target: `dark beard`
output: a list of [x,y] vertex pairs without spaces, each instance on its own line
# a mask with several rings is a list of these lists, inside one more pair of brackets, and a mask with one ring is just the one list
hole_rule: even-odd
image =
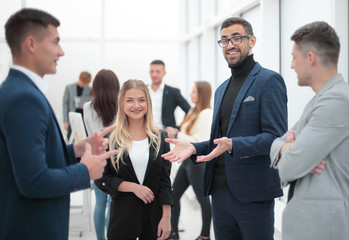
[[247,57],[249,56],[244,56],[246,57],[242,60],[234,64],[228,64],[228,67],[231,68],[235,68],[240,66],[244,64],[247,60]]

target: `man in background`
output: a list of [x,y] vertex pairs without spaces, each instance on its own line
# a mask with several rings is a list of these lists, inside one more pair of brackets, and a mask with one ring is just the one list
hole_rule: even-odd
[[325,22],[313,22],[302,27],[295,31],[291,38],[294,42],[292,53],[293,58],[291,66],[296,72],[299,86],[306,86],[311,87],[315,95],[306,106],[301,117],[288,133],[277,139],[273,142],[270,155],[274,166],[278,168],[283,187],[290,184],[287,204],[283,213],[282,228],[282,240],[289,240],[299,239],[310,240],[348,239],[349,233],[349,118],[349,86],[337,69],[340,46],[339,39],[334,29]]
[[[105,152],[108,140],[103,138],[113,127],[107,129],[75,144],[66,146],[56,117],[45,95],[48,85],[42,78],[47,74],[56,74],[57,61],[65,54],[59,44],[60,40],[57,28],[60,24],[56,18],[49,14],[40,10],[24,8],[11,16],[6,23],[5,28],[6,39],[11,51],[13,64],[7,77],[0,87],[0,190],[0,240],[11,239],[61,240],[68,239],[70,198],[70,193],[81,189],[90,188],[90,181],[101,177],[106,163],[105,159],[115,155],[118,151]],[[77,158],[82,158],[79,163]]]
[[157,125],[162,128],[171,127],[177,128],[174,112],[178,105],[186,115],[190,109],[190,105],[181,94],[179,89],[164,84],[163,79],[166,73],[165,69],[165,65],[163,61],[159,60],[153,60],[150,65],[150,74],[152,82],[149,88],[153,106],[153,113],[154,119]]
[[69,140],[71,133],[71,128],[69,124],[69,112],[76,112],[81,113],[83,118],[83,105],[87,102],[92,100],[92,90],[89,85],[91,81],[91,73],[84,71],[80,73],[78,81],[75,83],[70,84],[66,86],[63,98],[63,114],[64,128],[67,132],[67,137]]

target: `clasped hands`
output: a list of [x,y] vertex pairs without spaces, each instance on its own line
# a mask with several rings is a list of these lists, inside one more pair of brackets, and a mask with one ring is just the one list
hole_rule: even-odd
[[[161,155],[163,158],[172,162],[176,162],[180,163],[182,162],[191,156],[191,155],[196,154],[196,150],[194,146],[190,143],[185,141],[176,139],[166,138],[165,141],[169,143],[173,143],[175,146],[172,150],[167,153]],[[214,140],[213,143],[217,145],[208,155],[197,156],[197,158],[196,162],[206,162],[211,160],[217,157],[225,152],[229,150],[232,150],[232,140],[226,137],[222,137]]]

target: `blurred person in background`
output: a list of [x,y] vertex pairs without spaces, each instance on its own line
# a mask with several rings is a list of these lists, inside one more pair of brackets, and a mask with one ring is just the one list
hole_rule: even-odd
[[[191,184],[195,193],[197,199],[201,206],[202,222],[202,228],[200,236],[196,240],[210,239],[210,227],[212,215],[211,210],[211,206],[209,197],[204,195],[203,187],[204,169],[206,164],[195,164],[189,159],[181,163],[173,184],[173,189],[175,201],[171,211],[171,220],[172,232],[168,240],[172,240],[179,239],[178,228],[178,224],[180,212],[180,200],[183,194]],[[203,81],[195,82],[191,94],[191,101],[195,105],[189,112],[183,121],[180,127],[180,132],[177,128],[167,127],[166,130],[170,138],[175,138],[184,140],[190,142],[201,142],[209,139],[213,112],[210,107],[211,95],[212,93],[210,83]]]
[[154,119],[157,125],[161,128],[172,127],[177,128],[176,121],[174,113],[178,105],[186,115],[190,109],[190,105],[181,94],[179,89],[170,86],[166,84],[164,84],[163,79],[166,74],[165,67],[165,63],[161,60],[153,60],[150,65],[150,74],[152,83],[149,88],[150,95],[152,99],[153,109],[153,113]]
[[[85,124],[88,136],[92,136],[96,132],[98,132],[113,124],[115,120],[117,109],[117,101],[120,87],[118,79],[114,72],[110,70],[105,70],[103,69],[98,72],[93,81],[92,92],[93,97],[92,101],[86,102],[83,107]],[[97,239],[98,240],[106,240],[105,230],[108,226],[110,210],[110,204],[111,200],[109,195],[101,191],[93,182],[96,201],[94,212],[94,223]],[[105,211],[107,206],[107,212]]]
[[63,114],[64,128],[67,132],[67,137],[69,140],[71,133],[71,128],[69,124],[69,112],[76,112],[81,113],[83,118],[83,105],[88,101],[92,100],[92,91],[89,85],[91,81],[91,73],[84,71],[80,73],[78,81],[74,83],[67,85],[64,92],[63,101]]

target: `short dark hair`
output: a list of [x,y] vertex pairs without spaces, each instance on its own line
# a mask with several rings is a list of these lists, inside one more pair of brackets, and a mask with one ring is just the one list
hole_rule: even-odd
[[162,65],[164,68],[165,70],[165,63],[161,60],[153,60],[151,63],[151,65]]
[[300,28],[296,30],[292,36],[291,35],[291,40],[295,42],[302,53],[305,54],[311,50],[315,52],[320,56],[320,61],[325,65],[332,65],[337,66],[339,56],[340,48],[340,44],[339,39],[335,31],[328,23],[322,21],[318,21],[307,24]]
[[14,55],[20,52],[20,46],[22,42],[27,36],[28,34],[32,34],[37,38],[41,37],[43,32],[47,29],[48,25],[52,25],[58,27],[60,24],[59,20],[54,17],[50,14],[41,10],[28,8],[23,8],[12,15],[8,20],[5,25],[5,35],[7,43],[9,46],[12,54]]
[[237,17],[230,17],[223,22],[221,26],[221,31],[224,28],[230,27],[231,25],[238,24],[242,25],[245,30],[247,34],[252,35],[254,35],[252,26],[249,22],[244,19]]

